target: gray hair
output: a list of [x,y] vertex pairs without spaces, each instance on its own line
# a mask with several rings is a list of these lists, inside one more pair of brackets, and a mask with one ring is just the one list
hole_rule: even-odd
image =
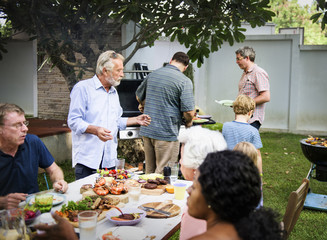
[[201,164],[204,160],[208,153],[213,152],[225,150],[227,149],[227,144],[222,134],[218,131],[214,131],[204,128],[200,126],[196,126],[187,129],[178,136],[179,141],[184,144],[183,161],[183,165],[187,168],[197,169]]
[[256,56],[255,52],[253,48],[248,46],[243,46],[245,47],[240,48],[234,53],[239,54],[243,57],[249,57],[250,61],[253,62],[255,61],[255,56]]
[[0,103],[0,125],[4,124],[3,123],[4,117],[5,119],[6,114],[14,112],[19,113],[17,114],[21,115],[25,114],[24,110],[17,105],[15,104],[4,103]]
[[114,65],[112,61],[112,59],[120,59],[123,61],[126,59],[120,54],[112,50],[111,50],[101,53],[97,61],[96,74],[98,75],[102,75],[102,71],[104,67],[105,68],[109,71],[111,72],[113,69]]

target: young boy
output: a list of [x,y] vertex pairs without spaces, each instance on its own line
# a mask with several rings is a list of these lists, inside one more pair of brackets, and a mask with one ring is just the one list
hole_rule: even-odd
[[257,166],[259,170],[260,174],[262,174],[262,160],[260,150],[262,148],[262,144],[259,132],[257,129],[249,124],[248,121],[251,117],[255,108],[255,103],[252,98],[245,95],[239,95],[236,99],[233,104],[233,108],[235,115],[235,120],[231,122],[226,122],[223,126],[222,133],[228,145],[228,149],[233,150],[236,144],[240,142],[249,142],[253,144],[256,148],[258,153]]

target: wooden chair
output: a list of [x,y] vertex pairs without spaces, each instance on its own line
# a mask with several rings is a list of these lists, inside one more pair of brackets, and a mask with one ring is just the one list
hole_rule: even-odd
[[283,223],[284,230],[283,239],[287,239],[288,238],[296,223],[303,208],[303,207],[309,187],[309,179],[305,178],[300,186],[297,190],[292,192],[289,196],[289,198],[286,210],[283,219]]

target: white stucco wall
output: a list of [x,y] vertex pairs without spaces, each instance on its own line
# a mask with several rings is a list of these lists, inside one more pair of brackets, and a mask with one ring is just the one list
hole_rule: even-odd
[[[247,45],[253,47],[256,52],[256,63],[267,71],[270,77],[271,97],[271,102],[267,103],[265,120],[262,126],[263,130],[287,131],[295,133],[327,134],[327,111],[324,105],[327,101],[327,68],[325,67],[327,58],[327,46],[300,46],[300,35],[286,34],[268,35],[270,26],[261,35],[249,34],[243,43],[235,43],[233,47],[226,43],[219,51],[211,54],[199,70],[194,62],[195,72],[194,77],[196,105],[200,106],[206,113],[212,115],[217,122],[233,121],[234,117],[233,109],[216,104],[214,100],[235,99],[238,91],[238,82],[242,73],[235,61],[235,51],[240,47]],[[176,51],[188,51],[178,43],[167,40],[155,41],[154,47],[139,50],[126,66],[126,70],[132,70],[134,62],[147,63],[150,70],[154,70],[162,66],[163,62],[168,62]],[[126,51],[127,56],[130,51]]]
[[0,102],[14,103],[22,107],[27,114],[37,116],[37,64],[36,53],[37,55],[36,40],[32,41],[17,41],[9,42],[6,47],[9,53],[3,54],[3,58],[0,62]]

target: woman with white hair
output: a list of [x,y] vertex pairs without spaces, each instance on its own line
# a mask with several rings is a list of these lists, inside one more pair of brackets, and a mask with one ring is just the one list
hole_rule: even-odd
[[[201,165],[208,153],[212,152],[221,151],[227,149],[227,144],[222,134],[218,131],[214,131],[204,128],[200,126],[196,126],[187,129],[179,135],[178,139],[181,144],[181,155],[180,160],[181,170],[184,177],[187,180],[193,181],[196,171],[200,165]],[[181,223],[180,240],[188,239],[194,236],[204,233],[206,230],[206,221],[193,218],[189,215],[186,207],[183,213]]]

